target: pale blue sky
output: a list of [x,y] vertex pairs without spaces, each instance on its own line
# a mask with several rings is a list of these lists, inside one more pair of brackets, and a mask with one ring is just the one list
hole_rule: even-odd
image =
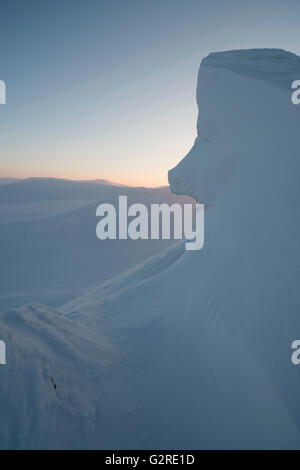
[[201,59],[212,51],[258,47],[279,47],[300,54],[300,0],[257,0],[251,1],[235,0],[83,0],[2,0],[0,4],[0,79],[5,80],[7,87],[7,106],[0,105],[0,176],[52,176],[85,179],[103,178],[135,185],[167,185],[167,171],[181,159],[192,145],[195,137],[197,111],[195,97],[197,72]]

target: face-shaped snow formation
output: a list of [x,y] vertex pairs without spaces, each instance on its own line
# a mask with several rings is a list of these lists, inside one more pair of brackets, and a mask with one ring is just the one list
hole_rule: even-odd
[[300,448],[300,371],[291,362],[292,342],[300,336],[299,242],[300,236],[300,160],[299,149],[300,107],[291,104],[291,82],[300,78],[300,59],[293,54],[278,50],[255,50],[212,54],[202,62],[199,74],[197,96],[199,108],[198,135],[194,147],[180,164],[168,174],[173,192],[191,195],[200,202],[213,202],[214,206],[205,213],[205,239],[203,251],[184,251],[183,244],[179,244],[62,307],[61,312],[94,331],[103,331],[110,341],[118,346],[119,359],[105,386],[108,392],[101,404],[103,423],[116,423],[104,430],[106,442],[115,449],[120,442],[122,448],[168,448],[191,449]]
[[294,80],[300,79],[300,58],[294,54],[278,49],[254,49],[212,53],[202,61],[198,76],[197,97],[199,112],[197,127],[197,137],[193,147],[184,159],[173,169],[169,171],[169,180],[172,191],[179,194],[185,194],[193,197],[202,203],[215,203],[220,200],[225,204],[232,204],[233,190],[242,204],[262,203],[262,198],[267,190],[272,198],[277,196],[278,188],[287,184],[298,185],[299,165],[299,156],[297,135],[300,127],[300,108],[291,103],[291,85]]

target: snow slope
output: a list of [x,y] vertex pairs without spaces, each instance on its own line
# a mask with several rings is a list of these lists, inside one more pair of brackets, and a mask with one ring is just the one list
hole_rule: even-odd
[[114,241],[110,240],[101,241],[96,238],[96,226],[99,219],[96,216],[96,208],[101,202],[112,203],[118,208],[118,195],[127,195],[129,203],[142,202],[148,206],[152,202],[184,203],[189,202],[188,198],[173,196],[168,188],[151,189],[143,188],[130,188],[96,182],[79,182],[51,179],[31,179],[0,188],[0,305],[0,311],[12,307],[19,307],[28,302],[44,303],[55,307],[73,298],[86,290],[144,260],[172,244],[173,240],[139,240],[135,242],[131,240]]
[[[208,256],[184,252],[184,246],[180,244],[159,255],[139,268],[106,283],[98,289],[64,306],[61,311],[71,319],[89,329],[101,332],[110,339],[120,353],[119,359],[113,368],[109,386],[114,392],[114,402],[108,401],[107,416],[112,418],[115,428],[106,435],[105,447],[138,448],[280,448],[299,447],[299,433],[292,412],[297,413],[297,408],[290,411],[281,396],[280,383],[274,384],[274,376],[284,370],[286,382],[281,388],[287,388],[287,397],[298,386],[297,373],[289,363],[289,332],[279,330],[277,318],[272,320],[278,341],[278,351],[264,337],[269,324],[261,332],[262,324],[256,326],[253,318],[238,320],[244,299],[243,292],[233,297],[234,286],[224,287],[224,281],[231,266],[224,266],[216,280],[214,268],[209,269],[199,283],[198,263],[205,263]],[[280,334],[287,337],[286,355],[282,354],[280,342],[285,343]],[[261,347],[267,355],[264,362],[257,359]],[[119,402],[124,404],[115,417],[113,409]],[[269,375],[263,370],[266,362],[269,367]],[[122,388],[115,385],[121,376]],[[263,339],[267,345],[258,346]],[[293,398],[296,403],[298,387]],[[265,318],[263,325],[269,321]]]
[[291,362],[291,342],[300,336],[299,293],[299,244],[300,226],[298,214],[300,203],[299,179],[300,167],[298,134],[300,122],[300,108],[292,105],[290,99],[290,86],[274,86],[274,81],[281,81],[288,68],[291,79],[300,78],[300,58],[280,50],[263,50],[216,53],[203,60],[198,79],[197,99],[199,107],[198,136],[192,150],[169,174],[171,188],[175,193],[191,195],[201,202],[213,204],[213,208],[206,212],[206,237],[204,250],[197,252],[184,252],[182,246],[176,246],[135,271],[108,283],[65,306],[62,311],[88,327],[99,327],[124,353],[121,369],[126,371],[125,383],[129,384],[133,413],[132,422],[119,415],[118,427],[122,432],[124,446],[180,448],[300,448],[300,372]]
[[79,328],[72,321],[49,308],[36,304],[32,304],[20,309],[10,310],[0,316],[0,335],[7,345],[7,365],[0,368],[1,385],[0,392],[1,407],[0,432],[0,449],[87,448],[101,446],[105,429],[102,413],[105,378],[108,374],[110,365],[117,357],[113,347],[97,332],[97,336],[83,327]]
[[[28,306],[1,316],[0,338],[3,333],[12,352],[13,366],[0,367],[0,375],[6,374],[2,391],[2,403],[8,402],[11,412],[1,409],[0,441],[3,447],[27,447],[178,448],[300,448],[300,377],[298,368],[291,363],[291,342],[300,336],[299,244],[300,226],[298,214],[300,204],[298,135],[300,108],[291,104],[289,86],[274,86],[287,72],[295,79],[300,78],[300,58],[279,49],[215,53],[202,61],[198,79],[197,99],[199,107],[198,136],[192,150],[168,175],[173,192],[191,196],[212,206],[205,216],[205,245],[202,251],[184,251],[184,243],[176,244],[144,263],[104,283],[61,307],[59,313],[40,306]],[[53,391],[50,377],[60,378],[61,407],[58,415],[54,397],[48,409],[43,405]],[[78,376],[62,352],[71,343],[72,363],[81,364]],[[23,388],[25,399],[16,394],[11,395],[11,386]],[[27,337],[29,361],[21,362],[25,349],[22,345]],[[108,372],[95,379],[93,371],[106,366]],[[68,397],[73,393],[79,396],[73,407],[68,407]],[[54,351],[59,355],[54,376],[52,364]],[[15,430],[16,416],[22,417],[19,435]],[[27,330],[22,326],[28,314],[31,324]],[[84,367],[88,370],[80,384],[78,379]],[[56,344],[56,333],[51,336],[54,322],[60,344]],[[29,384],[24,364],[31,369]],[[69,429],[57,436],[54,429]],[[103,353],[94,354],[99,344]],[[89,393],[81,393],[83,383]]]

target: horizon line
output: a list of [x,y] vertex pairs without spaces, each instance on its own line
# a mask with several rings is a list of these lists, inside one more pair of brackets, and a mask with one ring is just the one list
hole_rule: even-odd
[[96,183],[131,188],[150,188],[154,189],[165,188],[169,188],[169,184],[163,185],[154,185],[136,184],[136,185],[117,182],[104,178],[90,178],[68,177],[44,176],[30,176],[26,177],[6,176],[0,176],[0,180],[14,180],[15,182],[19,181],[34,180],[52,180],[69,181],[91,183]]

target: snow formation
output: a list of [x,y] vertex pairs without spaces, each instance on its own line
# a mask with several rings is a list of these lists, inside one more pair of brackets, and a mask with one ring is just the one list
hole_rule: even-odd
[[[199,107],[198,136],[191,151],[169,174],[171,189],[176,193],[188,195],[210,206],[205,215],[205,245],[202,251],[184,252],[184,243],[179,243],[126,273],[112,279],[61,307],[59,314],[39,305],[11,311],[1,317],[8,345],[12,344],[12,365],[0,369],[2,404],[0,434],[0,446],[132,448],[300,448],[300,373],[291,361],[291,342],[300,337],[299,249],[300,165],[298,135],[300,123],[300,109],[290,103],[290,83],[300,77],[300,58],[286,51],[262,49],[213,53],[202,61],[198,78],[197,99]],[[53,389],[50,376],[57,380],[57,392]],[[12,393],[13,386],[24,392]]]

